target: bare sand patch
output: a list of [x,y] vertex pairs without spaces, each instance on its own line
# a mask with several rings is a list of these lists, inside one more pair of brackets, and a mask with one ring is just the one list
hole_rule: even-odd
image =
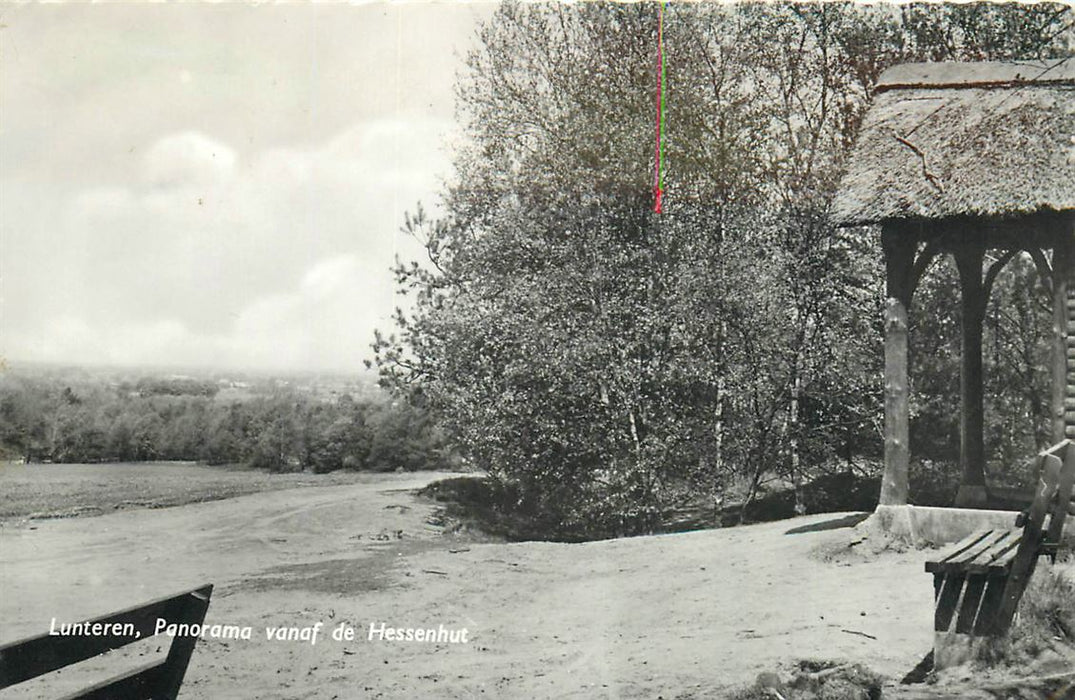
[[[765,671],[786,669],[802,657],[857,662],[896,680],[913,668],[932,645],[932,582],[923,570],[924,552],[883,547],[867,550],[847,514],[825,514],[738,528],[575,544],[482,542],[445,534],[435,523],[435,507],[410,493],[441,474],[396,475],[386,482],[283,490],[153,511],[125,511],[88,519],[39,522],[38,529],[0,530],[0,612],[4,640],[47,629],[50,617],[74,621],[209,580],[217,585],[206,623],[252,626],[251,640],[201,640],[182,691],[185,698],[406,698],[415,697],[719,698]],[[371,623],[403,628],[467,628],[469,640],[464,644],[370,641],[366,634]],[[323,624],[318,643],[266,640],[265,627],[305,626]],[[356,629],[354,640],[334,641],[328,634],[341,624]]]

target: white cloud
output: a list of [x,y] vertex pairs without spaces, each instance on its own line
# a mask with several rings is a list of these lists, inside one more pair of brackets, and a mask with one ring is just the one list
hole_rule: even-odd
[[[359,363],[337,348],[368,334],[390,304],[378,301],[392,283],[387,270],[396,247],[405,258],[419,253],[396,233],[405,211],[421,198],[428,209],[445,157],[436,144],[452,119],[454,78],[479,20],[493,14],[496,5],[478,3],[383,4],[134,4],[26,3],[4,7],[5,59],[0,65],[5,110],[0,143],[0,353],[11,359],[218,364],[268,363],[315,367],[325,362]],[[360,296],[323,270],[307,290],[306,275],[350,256],[372,282]],[[351,299],[348,313],[330,303],[320,323],[308,297],[318,290]],[[251,339],[274,336],[278,352],[267,351]],[[332,327],[340,341],[320,332]]]
[[231,176],[236,160],[236,154],[231,148],[198,132],[190,131],[168,136],[159,140],[150,147],[145,157],[146,177],[150,183],[160,186],[169,186],[189,184],[210,185],[224,182]]
[[[376,326],[386,326],[393,305],[391,266],[395,249],[408,258],[419,252],[397,232],[404,211],[421,198],[427,206],[448,163],[439,146],[449,127],[438,120],[388,121],[361,123],[313,148],[276,148],[243,159],[228,145],[196,131],[169,134],[148,145],[142,164],[126,185],[70,192],[49,243],[32,244],[20,233],[20,252],[37,261],[32,265],[4,268],[4,354],[15,359],[156,364],[226,365],[268,368],[359,368]],[[41,281],[41,269],[63,270],[62,283]]]
[[297,288],[285,294],[278,294],[260,300],[243,311],[236,323],[231,345],[242,348],[242,356],[258,366],[280,368],[311,366],[334,368],[356,368],[368,353],[372,329],[391,312],[393,296],[382,282],[381,270],[372,269],[352,254],[323,261],[309,270]]
[[362,359],[368,355],[372,329],[391,311],[393,296],[381,281],[380,270],[372,269],[352,254],[324,260],[308,271],[299,285],[287,291],[260,298],[241,311],[232,327],[223,333],[198,333],[175,319],[140,322],[121,322],[109,326],[106,333],[81,318],[64,315],[47,320],[40,328],[20,337],[16,346],[22,356],[40,361],[122,365],[156,363],[180,365],[288,370],[299,368],[354,370],[361,367]]
[[117,324],[110,327],[107,337],[82,319],[70,316],[60,316],[46,321],[42,327],[21,338],[18,346],[31,359],[47,362],[71,362],[91,364],[146,364],[146,358],[173,356],[177,347],[188,353],[196,343],[198,355],[213,350],[214,339],[192,337],[188,330],[176,321],[161,321],[142,324]]

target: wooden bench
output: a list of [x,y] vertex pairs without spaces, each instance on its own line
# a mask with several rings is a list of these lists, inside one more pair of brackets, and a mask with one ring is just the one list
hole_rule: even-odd
[[[953,633],[978,637],[1002,635],[1008,631],[1022,595],[1034,571],[1039,557],[1045,555],[1055,558],[1059,548],[1066,518],[1072,509],[1071,500],[1075,477],[1075,443],[1066,440],[1039,454],[1035,460],[1039,480],[1030,509],[1019,515],[1013,528],[977,531],[940,553],[938,558],[926,563],[925,569],[934,576],[935,605],[934,624],[935,634],[942,635]],[[941,652],[935,646],[936,660]]]
[[[68,635],[44,634],[0,646],[0,689],[6,688],[155,635],[159,619],[171,624],[202,625],[209,605],[213,585],[208,584],[198,588],[79,623],[78,629],[91,632]],[[64,700],[89,699],[174,700],[178,693],[198,637],[186,635],[173,636],[166,656],[67,696]],[[94,633],[94,629],[110,631],[104,634]]]

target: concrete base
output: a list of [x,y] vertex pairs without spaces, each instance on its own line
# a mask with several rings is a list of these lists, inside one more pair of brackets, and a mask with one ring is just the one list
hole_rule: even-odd
[[[976,530],[1010,528],[1014,527],[1017,513],[1010,511],[904,506],[878,506],[872,516],[863,524],[875,527],[889,535],[916,545],[931,545],[938,546],[958,541]],[[1062,540],[1068,547],[1075,546],[1075,517],[1068,516]]]
[[987,489],[984,485],[968,485],[964,484],[959,487],[955,500],[955,506],[959,508],[984,508],[988,504],[989,496]]

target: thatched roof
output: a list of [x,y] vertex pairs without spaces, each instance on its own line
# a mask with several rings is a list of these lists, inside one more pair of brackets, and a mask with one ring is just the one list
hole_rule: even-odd
[[1075,210],[1075,58],[1058,61],[1023,63],[959,63],[907,64],[891,68],[880,77],[873,103],[863,123],[834,205],[833,218],[842,225],[873,223],[888,219],[936,219],[958,216],[1004,217],[1047,211]]

